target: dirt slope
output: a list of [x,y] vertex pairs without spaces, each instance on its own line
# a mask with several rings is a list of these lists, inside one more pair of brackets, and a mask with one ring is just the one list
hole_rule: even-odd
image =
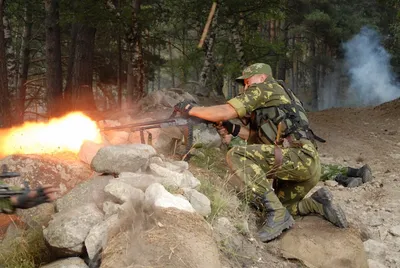
[[318,112],[310,113],[310,120],[315,133],[326,139],[328,143],[320,144],[319,151],[323,163],[333,163],[348,166],[355,166],[359,167],[365,164],[369,164],[373,171],[374,181],[352,189],[337,187],[330,188],[343,206],[351,225],[361,231],[365,240],[372,239],[384,244],[384,253],[377,257],[370,257],[389,267],[400,267],[400,238],[393,234],[392,227],[400,225],[400,208],[399,204],[400,192],[400,99],[395,100],[375,107],[359,108],[336,108]]

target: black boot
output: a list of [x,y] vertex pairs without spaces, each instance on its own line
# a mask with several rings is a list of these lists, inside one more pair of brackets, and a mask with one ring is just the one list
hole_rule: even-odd
[[352,187],[357,187],[363,184],[362,178],[354,177],[348,177],[344,175],[340,174],[335,177],[335,182],[336,180],[339,184],[344,186],[345,187],[354,188]]
[[278,198],[273,191],[269,191],[263,195],[264,215],[264,222],[258,233],[259,237],[262,242],[267,242],[276,238],[285,230],[291,228],[295,222],[293,218],[289,212],[281,203]]
[[362,181],[363,183],[371,181],[373,177],[372,176],[372,172],[368,164],[367,164],[358,169],[349,167],[348,166],[347,176],[352,177],[358,177],[362,178]]
[[298,211],[299,215],[319,214],[332,223],[338,227],[343,228],[347,228],[348,224],[346,217],[343,211],[340,206],[334,203],[332,194],[327,188],[323,187],[314,193],[308,198],[301,200],[298,204]]

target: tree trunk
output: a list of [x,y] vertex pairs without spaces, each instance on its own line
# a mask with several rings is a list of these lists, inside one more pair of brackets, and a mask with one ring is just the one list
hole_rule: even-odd
[[317,39],[313,38],[310,45],[310,50],[312,59],[311,64],[311,86],[312,98],[312,102],[311,104],[313,109],[316,109],[318,106],[318,76],[317,78],[318,73],[316,61],[316,40]]
[[216,29],[218,17],[218,13],[219,9],[217,8],[213,17],[210,29],[210,33],[209,37],[207,41],[207,49],[203,66],[200,76],[199,84],[203,87],[206,87],[207,79],[208,81],[210,71],[212,67],[213,54],[214,42],[215,44]]
[[15,57],[16,57],[14,49],[12,43],[12,33],[9,20],[7,16],[3,13],[3,19],[2,19],[4,27],[4,34],[6,50],[7,69],[8,71],[8,84],[9,90],[15,86],[13,82],[15,81],[16,71],[16,61]]
[[144,73],[144,69],[143,54],[141,38],[141,28],[139,24],[139,17],[141,6],[141,0],[132,0],[133,7],[132,16],[132,24],[130,36],[127,40],[130,40],[131,62],[131,73],[132,83],[130,83],[130,88],[128,88],[128,93],[130,90],[129,98],[127,99],[129,104],[130,105],[139,100],[145,95],[144,88],[145,90],[144,83],[145,76]]
[[174,89],[175,85],[175,73],[173,57],[171,41],[171,38],[169,38],[168,43],[169,53],[170,65],[171,63],[170,67],[172,83],[172,86]]
[[95,28],[85,25],[79,24],[78,27],[76,39],[76,45],[72,75],[72,97],[71,102],[73,110],[96,110],[96,107],[93,92],[93,71],[94,49],[94,45],[96,30]]
[[277,73],[277,78],[284,81],[286,80],[286,53],[288,45],[288,27],[286,27],[286,24],[284,20],[279,26],[283,28],[276,28],[279,33],[279,37],[283,42],[285,47],[284,48],[284,54],[279,55]]
[[64,101],[65,109],[66,111],[70,109],[71,108],[72,94],[72,84],[73,72],[75,55],[76,45],[76,41],[78,30],[78,25],[74,24],[73,24],[71,28],[71,39],[69,47],[68,63],[67,67],[66,76],[66,83],[64,91]]
[[28,73],[30,62],[30,40],[32,36],[32,10],[27,2],[27,6],[25,8],[25,22],[22,42],[20,70],[20,77],[18,81],[18,89],[19,87],[18,94],[17,114],[16,123],[23,123],[24,119],[25,104],[26,94],[26,84],[28,77]]
[[62,87],[62,78],[61,55],[60,33],[59,20],[59,4],[58,0],[45,0],[46,18],[45,22],[46,26],[46,75],[47,97],[47,112],[49,117],[53,117],[61,115]]
[[241,36],[238,29],[237,25],[234,24],[232,20],[230,20],[231,24],[232,24],[231,33],[232,42],[234,45],[237,57],[237,59],[240,65],[241,70],[243,70],[246,66],[245,54],[244,51],[242,43]]
[[[6,43],[4,35],[4,27],[3,23],[0,23],[0,126],[5,127],[10,127],[11,123],[10,94],[8,88],[7,66],[6,59]],[[0,0],[0,22],[2,22],[4,13],[5,0]]]

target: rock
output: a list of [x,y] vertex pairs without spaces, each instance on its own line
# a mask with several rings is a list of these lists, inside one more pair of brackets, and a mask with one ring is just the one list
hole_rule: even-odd
[[[173,171],[180,173],[181,173],[188,169],[188,163],[184,161],[176,161],[172,163],[169,162],[165,162],[163,166],[170,170]],[[186,164],[183,164],[184,163]]]
[[180,173],[173,171],[169,170],[168,168],[162,167],[156,164],[150,164],[149,166],[150,170],[157,178],[158,182],[165,186],[171,186],[181,188],[194,188],[200,185],[200,183],[190,172],[186,170],[184,173]]
[[53,218],[49,223],[48,227],[43,230],[44,237],[52,250],[57,256],[63,257],[79,255],[83,253],[83,243],[91,228],[103,220],[103,214],[94,203],[90,203],[65,212],[55,214]]
[[111,201],[107,201],[103,203],[103,211],[105,214],[105,218],[107,218],[112,215],[116,214],[121,206],[120,204],[117,204]]
[[228,218],[224,217],[219,217],[215,222],[213,226],[216,239],[217,242],[230,250],[234,252],[239,251],[242,246],[242,242],[240,238],[239,237],[240,235],[235,227],[230,221]]
[[132,230],[127,230],[116,235],[107,242],[107,246],[103,249],[101,268],[138,267],[197,267],[220,268],[219,251],[216,243],[213,238],[213,233],[208,225],[198,213],[190,213],[181,211],[174,209],[161,209],[147,214],[136,216],[140,219],[150,219],[146,221],[136,220]]
[[165,164],[161,158],[162,157],[156,156],[152,157],[151,157],[149,161],[149,164],[152,164],[153,163],[163,167],[165,167]]
[[55,204],[53,203],[45,203],[38,206],[28,209],[20,209],[16,211],[16,213],[24,223],[28,226],[32,228],[37,226],[39,227],[46,226],[49,222],[51,220],[52,216],[56,211],[55,210]]
[[166,95],[164,95],[161,101],[161,104],[164,106],[173,108],[171,107],[173,107],[180,101],[178,100],[173,98],[173,97]]
[[39,266],[42,268],[88,268],[88,267],[85,262],[80,258],[76,257],[72,257],[70,258],[62,259],[43,266]]
[[160,153],[171,154],[171,156],[176,149],[175,146],[181,144],[181,140],[183,139],[183,134],[181,130],[177,127],[169,127],[167,128],[159,129],[158,135],[153,139],[154,148]]
[[111,176],[97,176],[80,184],[66,194],[62,197],[56,200],[56,212],[62,212],[86,204],[95,202],[99,206],[103,203],[104,197],[104,193],[103,189],[109,182],[113,177]]
[[377,261],[370,259],[368,259],[368,267],[371,268],[386,268],[386,266]]
[[90,141],[85,141],[81,146],[78,154],[78,158],[83,162],[89,165],[90,165],[93,158],[95,156],[99,149],[105,146],[104,144],[100,144]]
[[136,173],[132,173],[124,172],[120,174],[119,175],[119,180],[130,185],[135,188],[140,189],[144,192],[146,190],[148,186],[159,181],[159,178],[156,177],[150,174]]
[[384,260],[386,256],[386,245],[383,243],[379,242],[375,240],[370,239],[364,242],[364,247],[369,259],[373,259],[378,260],[382,259]]
[[117,203],[121,204],[127,201],[133,199],[135,203],[136,202],[142,202],[144,199],[144,194],[142,190],[134,188],[128,184],[118,180],[111,180],[109,184],[105,186],[104,191],[107,195],[111,197],[111,199]]
[[93,159],[91,165],[92,169],[100,173],[107,173],[118,174],[122,172],[136,172],[142,167],[146,165],[150,157],[154,156],[156,152],[154,148],[148,145],[144,144],[131,144],[127,145],[121,145],[107,146],[100,149]]
[[190,189],[184,189],[184,196],[188,199],[190,203],[196,211],[197,212],[201,215],[207,217],[211,212],[211,203],[209,199],[205,195],[201,193],[196,190],[192,189],[188,188]]
[[10,171],[20,172],[21,177],[17,178],[8,179],[7,182],[11,181],[12,184],[19,185],[25,180],[29,182],[31,188],[35,188],[41,185],[50,184],[48,185],[60,186],[61,191],[59,195],[65,194],[64,192],[73,188],[78,184],[90,177],[93,172],[88,165],[74,158],[73,160],[69,159],[58,159],[57,157],[33,155],[11,155],[13,156],[8,156],[0,160],[0,165],[7,164]]
[[389,233],[393,235],[393,236],[400,237],[400,225],[396,225],[398,226],[395,226],[389,229]]
[[114,214],[108,218],[104,221],[99,223],[92,228],[87,236],[85,240],[85,244],[86,250],[88,254],[89,259],[92,260],[94,259],[96,255],[105,245],[108,239],[109,230],[113,227],[118,223],[118,214]]
[[193,144],[202,144],[204,147],[211,148],[219,147],[221,144],[221,138],[217,131],[216,132],[215,128],[210,128],[205,125],[206,124],[201,124],[199,128],[193,130]]
[[145,204],[150,207],[153,206],[163,208],[174,208],[185,211],[190,212],[195,212],[195,210],[189,202],[183,198],[177,197],[168,192],[162,185],[158,183],[154,183],[148,187],[145,193]]
[[119,121],[115,120],[102,120],[98,122],[99,128],[112,127],[121,126],[121,123]]
[[334,180],[326,180],[324,183],[325,185],[330,187],[334,187],[338,185],[338,184],[339,183]]
[[329,222],[318,217],[308,216],[296,221],[295,227],[286,232],[282,237],[280,241],[280,249],[284,258],[291,259],[296,259],[308,267],[351,267],[368,268],[366,256],[361,239],[351,229],[340,229],[336,227]]

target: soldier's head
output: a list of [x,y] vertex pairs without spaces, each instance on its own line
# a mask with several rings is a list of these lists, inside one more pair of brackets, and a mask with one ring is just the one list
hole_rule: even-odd
[[240,83],[238,84],[244,85],[244,90],[246,90],[250,85],[264,82],[268,77],[272,77],[272,72],[271,68],[268,64],[260,63],[255,63],[245,68],[242,73],[242,76],[236,78],[236,82]]

